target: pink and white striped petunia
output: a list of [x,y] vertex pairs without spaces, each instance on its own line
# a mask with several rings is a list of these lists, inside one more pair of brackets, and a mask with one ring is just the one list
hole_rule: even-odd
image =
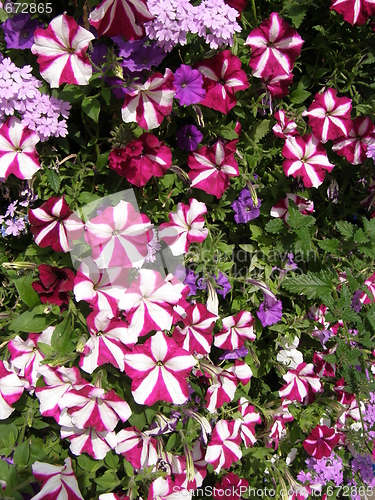
[[147,216],[136,211],[131,203],[122,200],[114,207],[107,207],[101,214],[86,222],[85,240],[92,247],[92,257],[96,265],[101,269],[115,267],[119,267],[132,268],[142,266],[146,257],[148,252],[147,245],[152,237],[152,225]]
[[305,136],[288,137],[282,150],[282,154],[286,159],[283,163],[283,168],[286,175],[296,177],[300,176],[305,187],[309,188],[313,187],[317,188],[323,183],[326,173],[325,171],[331,172],[334,167],[329,161],[325,149],[318,139],[311,135],[303,135]]
[[22,396],[24,389],[24,382],[13,372],[8,369],[8,364],[0,359],[0,421],[8,418],[14,410],[11,405],[18,400]]
[[86,384],[87,382],[81,378],[79,369],[75,367],[70,368],[64,367],[53,368],[41,366],[39,371],[41,372],[46,386],[42,387],[37,387],[35,390],[35,394],[39,400],[40,406],[40,412],[43,416],[52,417],[59,423],[60,423],[61,410],[59,406],[59,403],[64,394],[70,390]]
[[214,346],[224,349],[232,350],[238,349],[243,346],[246,339],[255,340],[256,336],[254,332],[254,325],[255,321],[252,317],[251,313],[247,311],[241,311],[234,316],[230,316],[223,319],[223,329],[215,335],[214,342]]
[[277,204],[272,207],[270,214],[273,217],[282,218],[286,223],[290,215],[289,212],[289,200],[293,201],[296,205],[301,214],[306,215],[312,214],[314,211],[314,202],[307,199],[291,193],[287,193],[287,197],[283,199],[279,200]]
[[205,204],[194,199],[190,199],[188,204],[178,203],[176,212],[173,212],[168,215],[169,223],[162,223],[159,227],[159,238],[167,243],[173,255],[177,256],[187,253],[191,243],[200,242],[204,241],[208,234],[208,229],[204,228],[205,220],[203,215],[207,213],[207,209]]
[[272,129],[275,135],[278,137],[285,139],[289,136],[293,136],[298,135],[297,128],[297,124],[291,119],[287,115],[284,110],[279,110],[273,115],[277,122],[277,123]]
[[206,59],[194,65],[194,68],[198,69],[203,76],[203,87],[206,92],[204,99],[200,104],[226,114],[237,104],[236,92],[247,89],[249,85],[246,73],[241,68],[241,63],[240,59],[232,54],[230,50],[226,50],[209,59]]
[[239,175],[238,164],[234,157],[235,145],[237,141],[232,141],[226,144],[219,140],[212,146],[203,146],[196,152],[191,153],[187,160],[188,165],[190,169],[189,176],[192,182],[191,187],[199,188],[209,194],[213,194],[216,198],[220,198],[228,187],[230,183],[230,177],[234,177]]
[[360,300],[362,304],[370,304],[375,302],[375,273],[369,277],[364,283],[367,287],[368,288],[369,296],[367,293],[363,292],[359,300]]
[[368,146],[375,144],[375,134],[374,125],[368,117],[357,117],[352,121],[349,133],[347,138],[336,139],[332,148],[338,155],[344,157],[353,165],[358,165],[364,162],[367,158],[366,154]]
[[28,390],[33,390],[39,377],[42,375],[41,370],[42,365],[40,364],[44,357],[37,344],[40,343],[51,345],[51,339],[55,327],[50,326],[40,334],[30,333],[25,341],[18,336],[18,335],[8,343],[8,349],[10,353],[10,363],[11,367],[21,379],[25,381],[25,388]]
[[87,384],[78,388],[72,389],[64,394],[59,403],[60,410],[66,409],[72,420],[72,425],[80,429],[84,429],[91,426],[99,432],[106,431],[113,431],[120,419],[123,422],[127,421],[131,414],[130,406],[116,394],[114,390],[107,391],[106,393],[104,389]]
[[73,471],[71,459],[69,457],[64,460],[64,465],[60,466],[50,464],[37,461],[33,463],[32,468],[34,477],[40,482],[42,487],[39,493],[31,498],[34,500],[67,500],[84,500],[79,490],[78,483]]
[[340,437],[336,432],[334,428],[330,428],[325,425],[317,425],[312,431],[308,437],[303,441],[303,446],[307,453],[313,457],[318,460],[322,459],[324,457],[328,458],[339,441]]
[[304,42],[295,29],[290,27],[286,21],[279,17],[278,13],[272,12],[270,18],[260,24],[259,28],[255,28],[248,36],[244,45],[251,47],[251,56],[249,64],[253,70],[253,76],[263,78],[272,75],[290,74],[296,59],[300,54],[302,46]]
[[372,0],[332,0],[332,4],[330,9],[335,11],[343,16],[344,20],[353,25],[361,25],[365,23],[370,16],[375,15],[375,2]]
[[122,267],[115,267],[107,269],[99,269],[95,263],[91,258],[85,258],[78,269],[74,282],[74,295],[77,302],[83,300],[90,304],[94,309],[102,312],[106,311],[108,317],[112,317],[117,314],[119,300],[128,287],[128,281],[129,271]]
[[92,312],[87,318],[87,322],[91,338],[86,342],[84,350],[80,360],[79,365],[85,372],[91,373],[98,367],[106,363],[110,363],[121,371],[124,371],[124,355],[129,352],[129,348],[134,346],[139,336],[130,333],[126,322],[116,318],[109,319],[106,311]]
[[177,343],[181,345],[182,348],[191,353],[206,354],[210,352],[213,338],[212,333],[215,322],[219,317],[211,313],[204,304],[197,303],[188,306],[185,311],[186,315],[183,320],[184,328],[178,326],[174,329],[173,336]]
[[158,461],[157,442],[156,438],[139,431],[136,427],[128,427],[130,428],[122,429],[116,436],[117,440],[116,453],[124,456],[126,460],[130,462],[135,469],[139,470],[143,470],[155,465]]
[[312,364],[301,363],[295,370],[289,370],[283,377],[286,383],[279,391],[280,398],[302,402],[307,395],[312,392],[314,393],[320,391],[322,386],[318,376],[314,373],[314,365]]
[[325,143],[329,140],[334,140],[343,137],[347,137],[351,127],[351,118],[352,100],[346,97],[341,98],[337,97],[337,91],[333,89],[327,89],[325,92],[316,94],[314,100],[308,109],[302,116],[308,116],[308,122],[312,129],[313,135],[323,143]]
[[170,330],[172,325],[174,312],[172,307],[177,304],[181,298],[185,285],[179,283],[173,284],[165,280],[158,271],[147,269],[140,269],[138,277],[127,290],[119,302],[119,308],[126,311],[129,324],[130,333],[138,336],[147,334],[153,330]]
[[188,352],[178,346],[173,339],[168,337],[162,332],[158,332],[153,336],[148,338],[144,344],[136,346],[131,353],[125,355],[125,372],[132,380],[131,390],[136,403],[151,406],[158,401],[166,401],[175,404],[182,404],[187,401],[189,393],[187,379],[192,368],[197,362]]
[[125,123],[136,122],[138,125],[146,130],[150,130],[159,127],[165,117],[171,113],[175,92],[175,88],[173,84],[174,76],[171,70],[167,68],[163,76],[161,73],[155,73],[149,77],[147,81],[142,85],[135,85],[133,90],[126,95],[124,103],[122,107],[122,118]]
[[240,435],[246,448],[254,445],[257,440],[255,434],[255,425],[263,423],[259,413],[255,411],[255,407],[249,404],[249,402],[246,398],[242,397],[239,401],[239,409],[241,413],[241,418],[235,420],[240,425]]
[[84,229],[84,223],[71,211],[69,206],[63,197],[51,197],[38,208],[29,211],[28,215],[31,227],[30,230],[34,237],[35,244],[43,248],[50,247],[57,252],[67,252],[71,250],[71,241],[80,237]]
[[239,432],[239,426],[238,422],[234,421],[220,420],[213,430],[211,439],[206,451],[205,460],[213,466],[216,473],[220,472],[223,467],[227,469],[234,463],[241,459],[242,455],[240,448],[241,438]]
[[38,155],[35,146],[40,140],[38,135],[29,129],[16,117],[12,116],[4,123],[0,126],[0,179],[5,180],[11,173],[20,179],[31,179],[36,172],[40,169],[40,165]]
[[37,61],[39,65],[39,71],[43,78],[50,84],[51,88],[57,88],[63,83],[82,85],[87,85],[89,80],[92,75],[92,66],[86,54],[89,43],[95,38],[93,34],[78,25],[73,17],[63,14],[53,19],[46,29],[39,28],[35,30],[34,35],[35,42],[31,48],[32,53],[38,56]]
[[[111,431],[98,431],[92,427],[88,427],[84,429],[81,429],[71,424],[62,426],[60,433],[62,439],[67,438],[71,441],[70,450],[74,455],[79,455],[83,453],[87,453],[95,459],[100,460],[104,458],[109,451],[115,449],[117,442],[115,432]],[[66,415],[62,418],[65,420]]]
[[128,40],[134,40],[141,39],[145,36],[145,31],[142,24],[155,18],[149,11],[145,0],[103,0],[90,14],[89,19],[89,23],[97,29],[99,38],[100,36],[112,37],[121,35]]

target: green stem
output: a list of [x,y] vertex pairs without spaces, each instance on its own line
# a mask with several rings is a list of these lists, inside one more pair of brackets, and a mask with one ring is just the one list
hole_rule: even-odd
[[256,12],[255,0],[251,0],[252,5],[252,9],[253,15],[255,26],[259,25],[258,24]]

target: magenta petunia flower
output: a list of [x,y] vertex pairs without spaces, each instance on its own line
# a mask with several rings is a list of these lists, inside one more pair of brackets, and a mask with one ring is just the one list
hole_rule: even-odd
[[5,420],[13,413],[14,409],[11,405],[17,401],[21,396],[24,390],[25,383],[12,371],[8,369],[8,363],[0,360],[0,420]]
[[242,455],[240,448],[241,438],[238,431],[239,427],[238,423],[234,421],[219,420],[212,433],[211,439],[206,451],[205,460],[215,468],[215,472],[218,473],[223,468],[227,469],[235,462],[241,459]]
[[256,339],[256,336],[254,332],[254,325],[255,321],[249,311],[241,311],[234,316],[229,316],[223,319],[223,329],[216,334],[215,333],[214,344],[217,348],[234,350],[242,347],[247,339],[252,341]]
[[304,440],[303,445],[308,454],[319,460],[325,457],[330,457],[333,450],[338,443],[340,438],[338,432],[337,434],[334,428],[330,428],[325,425],[317,425],[312,431],[308,437]]
[[296,369],[291,369],[282,377],[287,383],[279,390],[279,394],[282,399],[286,399],[292,401],[297,401],[302,402],[307,395],[312,392],[314,393],[320,391],[322,386],[319,378],[314,371],[314,366],[312,363],[308,364],[304,363],[299,364]]
[[369,17],[375,15],[375,4],[373,0],[332,0],[332,4],[330,9],[335,11],[343,16],[344,20],[353,25],[361,25],[365,23]]
[[203,78],[201,73],[187,65],[182,65],[174,73],[175,78],[174,83],[176,90],[175,98],[179,100],[180,105],[187,105],[199,103],[204,99],[206,92],[203,87]]
[[41,490],[37,495],[33,496],[33,500],[53,499],[60,500],[64,499],[75,500],[84,500],[80,492],[76,478],[73,471],[71,459],[68,456],[62,466],[52,465],[48,463],[44,463],[37,461],[33,463],[32,468],[33,474],[36,479],[41,482]]
[[203,105],[226,114],[237,104],[236,91],[247,89],[249,85],[246,73],[241,68],[241,62],[239,58],[233,55],[230,50],[226,50],[209,59],[205,59],[194,66],[203,74],[204,87],[206,94],[204,100],[200,102]]
[[53,19],[50,23],[47,29],[38,29],[34,32],[35,42],[31,48],[32,53],[38,56],[37,60],[42,77],[50,84],[51,88],[57,88],[63,83],[82,85],[87,85],[89,80],[92,75],[92,66],[86,54],[89,43],[95,38],[93,34],[78,25],[76,21],[70,16],[63,14]]
[[370,146],[375,147],[375,131],[373,122],[367,117],[356,117],[350,124],[348,136],[343,138],[337,139],[334,143],[332,150],[336,152],[340,156],[345,157],[352,165],[359,165],[366,160],[368,149]]

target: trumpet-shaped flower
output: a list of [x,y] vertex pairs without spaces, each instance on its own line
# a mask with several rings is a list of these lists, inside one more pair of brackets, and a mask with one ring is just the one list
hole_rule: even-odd
[[125,422],[130,417],[131,413],[129,405],[116,394],[113,389],[106,393],[103,388],[96,387],[90,384],[87,384],[78,388],[66,392],[59,402],[59,406],[61,410],[66,409],[72,420],[72,425],[80,429],[84,429],[88,427],[92,427],[99,432],[108,431],[113,431],[119,421]]
[[208,311],[206,305],[197,303],[189,306],[185,311],[186,315],[183,320],[184,328],[176,326],[173,335],[177,343],[181,344],[182,348],[192,353],[206,354],[210,352],[212,341],[212,333],[215,322],[219,317]]
[[291,119],[288,116],[283,110],[279,110],[273,115],[277,122],[277,123],[272,129],[275,135],[278,137],[285,139],[289,136],[294,136],[298,134],[297,130],[297,124]]
[[7,363],[0,360],[0,421],[8,418],[14,410],[11,405],[18,400],[21,396],[24,390],[24,382],[13,372],[9,370]]
[[189,394],[187,380],[192,367],[196,364],[196,360],[186,351],[178,346],[173,339],[169,338],[162,332],[158,332],[147,340],[144,344],[136,346],[131,353],[125,355],[125,372],[132,380],[131,390],[136,403],[150,406],[159,401],[167,401],[176,404],[182,404],[186,402]]
[[235,420],[240,425],[240,435],[244,443],[245,447],[253,446],[256,441],[255,432],[255,425],[263,423],[259,413],[255,411],[255,407],[249,404],[248,400],[242,396],[239,401],[239,407],[241,414],[241,418]]
[[368,117],[356,117],[351,123],[349,134],[346,138],[336,139],[332,148],[338,155],[344,157],[353,165],[358,165],[364,162],[367,157],[366,153],[369,145],[375,145],[375,134],[374,125]]
[[135,122],[141,127],[147,130],[153,129],[159,127],[165,117],[171,113],[173,101],[175,94],[175,88],[173,84],[174,76],[170,69],[167,68],[163,76],[161,73],[155,73],[142,85],[136,85],[133,90],[126,95],[124,103],[122,107],[122,118],[125,123]]
[[[367,293],[363,292],[360,297],[359,301],[363,304],[370,304],[375,302],[375,273],[369,277],[364,283],[367,287],[368,288],[369,296]],[[372,298],[370,298],[371,296],[372,294]]]
[[145,34],[145,30],[142,24],[155,18],[149,11],[145,0],[103,0],[90,14],[89,19],[89,23],[97,29],[99,37],[103,36],[110,37],[121,35],[128,40],[138,40],[143,38]]
[[278,13],[273,12],[269,19],[261,23],[259,27],[254,29],[249,35],[246,40],[245,45],[251,47],[251,58],[249,64],[253,70],[253,76],[263,78],[272,75],[277,75],[290,74],[296,59],[300,54],[302,46],[304,42],[295,29],[290,27],[286,21],[279,17]]
[[154,330],[170,330],[173,319],[173,306],[177,304],[182,296],[182,290],[186,287],[180,283],[173,285],[172,283],[165,281],[159,272],[149,269],[141,269],[138,277],[127,290],[119,302],[119,308],[127,312],[127,318],[130,324],[128,329],[132,330],[131,334],[137,335],[145,335]]
[[188,158],[187,163],[190,168],[189,177],[192,181],[191,186],[204,190],[206,193],[213,194],[216,198],[220,198],[229,186],[230,177],[239,176],[238,164],[234,157],[234,149],[236,141],[224,144],[220,139],[212,146],[203,146],[196,152],[191,153]]
[[309,188],[313,187],[318,188],[323,182],[326,174],[325,171],[331,172],[334,167],[329,161],[325,149],[318,139],[311,135],[288,137],[283,148],[282,153],[286,159],[283,163],[283,168],[286,175],[295,177],[300,176],[305,186]]
[[211,439],[206,451],[205,460],[213,466],[216,473],[219,473],[222,468],[228,468],[235,462],[241,459],[242,455],[240,448],[241,438],[238,429],[238,422],[224,420],[220,420],[213,430]]
[[330,428],[325,425],[317,425],[312,431],[308,437],[304,440],[303,445],[308,454],[319,460],[324,457],[330,457],[333,450],[338,443],[340,438],[339,434],[335,430],[334,428]]
[[234,350],[243,346],[246,339],[255,340],[256,336],[254,332],[254,325],[255,321],[252,317],[251,313],[247,311],[241,311],[234,316],[230,316],[223,319],[223,329],[215,335],[214,342],[215,346],[223,349]]
[[69,457],[65,459],[63,466],[52,465],[48,463],[44,463],[37,461],[33,463],[32,468],[33,474],[36,479],[41,482],[42,487],[39,493],[31,498],[34,500],[67,500],[84,500],[79,490],[78,484],[72,468],[72,463]]
[[38,155],[34,146],[40,141],[38,135],[22,124],[20,120],[13,115],[0,127],[0,179],[5,180],[11,173],[20,179],[31,179],[36,172],[40,169],[40,165]]
[[60,435],[62,439],[67,438],[71,441],[70,448],[71,452],[75,455],[79,455],[83,453],[87,453],[95,459],[99,460],[103,459],[110,450],[114,449],[117,443],[116,436],[113,431],[98,431],[92,427],[88,427],[81,429],[71,424],[61,427]]
[[171,250],[172,254],[176,256],[187,253],[191,243],[202,242],[208,236],[208,230],[204,228],[205,220],[203,215],[207,213],[207,209],[205,204],[194,199],[190,199],[188,204],[178,203],[176,212],[170,213],[168,217],[169,223],[162,223],[159,228],[159,238],[167,243]]
[[370,16],[375,15],[375,5],[373,0],[332,0],[332,4],[330,9],[335,11],[343,16],[344,20],[353,25],[361,25],[365,23]]
[[84,224],[71,210],[63,197],[51,197],[38,208],[29,211],[28,217],[31,225],[30,230],[34,236],[34,240],[37,245],[43,248],[50,247],[57,252],[68,252],[71,248],[71,240],[78,238],[83,232]]
[[203,60],[194,66],[198,69],[203,76],[203,87],[206,92],[204,99],[199,103],[203,105],[226,114],[237,104],[236,91],[247,89],[249,85],[246,73],[241,68],[241,62],[238,57],[232,55],[231,50],[225,50],[212,58]]
[[279,391],[280,397],[292,401],[297,401],[302,402],[307,395],[312,392],[314,393],[321,390],[321,383],[318,376],[314,373],[314,365],[312,364],[301,363],[295,370],[289,370],[283,377],[286,383]]
[[123,429],[117,434],[117,440],[116,453],[122,455],[132,464],[135,469],[142,470],[146,469],[151,466],[156,465],[158,458],[156,438],[139,431],[136,427],[130,427],[129,428]]
[[313,102],[308,109],[302,116],[308,116],[308,120],[313,132],[313,135],[323,143],[343,137],[347,137],[351,126],[351,118],[350,116],[352,107],[351,103],[351,99],[344,97],[341,98],[337,97],[337,91],[333,89],[327,89],[325,92],[316,94]]
[[287,197],[283,199],[279,200],[277,204],[272,207],[270,214],[273,217],[282,218],[286,223],[290,215],[289,212],[289,200],[293,201],[296,205],[301,214],[308,215],[314,212],[314,203],[310,200],[291,193],[287,193]]
[[31,49],[32,53],[38,56],[37,61],[39,65],[40,74],[49,83],[52,88],[57,88],[63,83],[82,85],[87,85],[89,80],[92,75],[92,66],[86,54],[89,43],[95,38],[93,34],[78,25],[74,19],[70,16],[63,14],[53,19],[50,23],[47,29],[38,28],[34,33],[35,42]]
[[144,215],[137,212],[131,203],[122,200],[114,207],[107,207],[101,214],[86,222],[86,231],[85,236],[86,242],[92,247],[92,257],[94,261],[100,269],[122,266],[128,268],[136,267],[143,264],[144,260],[148,253],[147,246],[152,237],[151,224],[148,218]]

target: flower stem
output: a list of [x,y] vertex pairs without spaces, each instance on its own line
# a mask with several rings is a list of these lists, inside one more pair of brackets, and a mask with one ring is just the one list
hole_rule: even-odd
[[255,0],[251,0],[253,15],[255,26],[259,25],[258,24],[256,12]]

